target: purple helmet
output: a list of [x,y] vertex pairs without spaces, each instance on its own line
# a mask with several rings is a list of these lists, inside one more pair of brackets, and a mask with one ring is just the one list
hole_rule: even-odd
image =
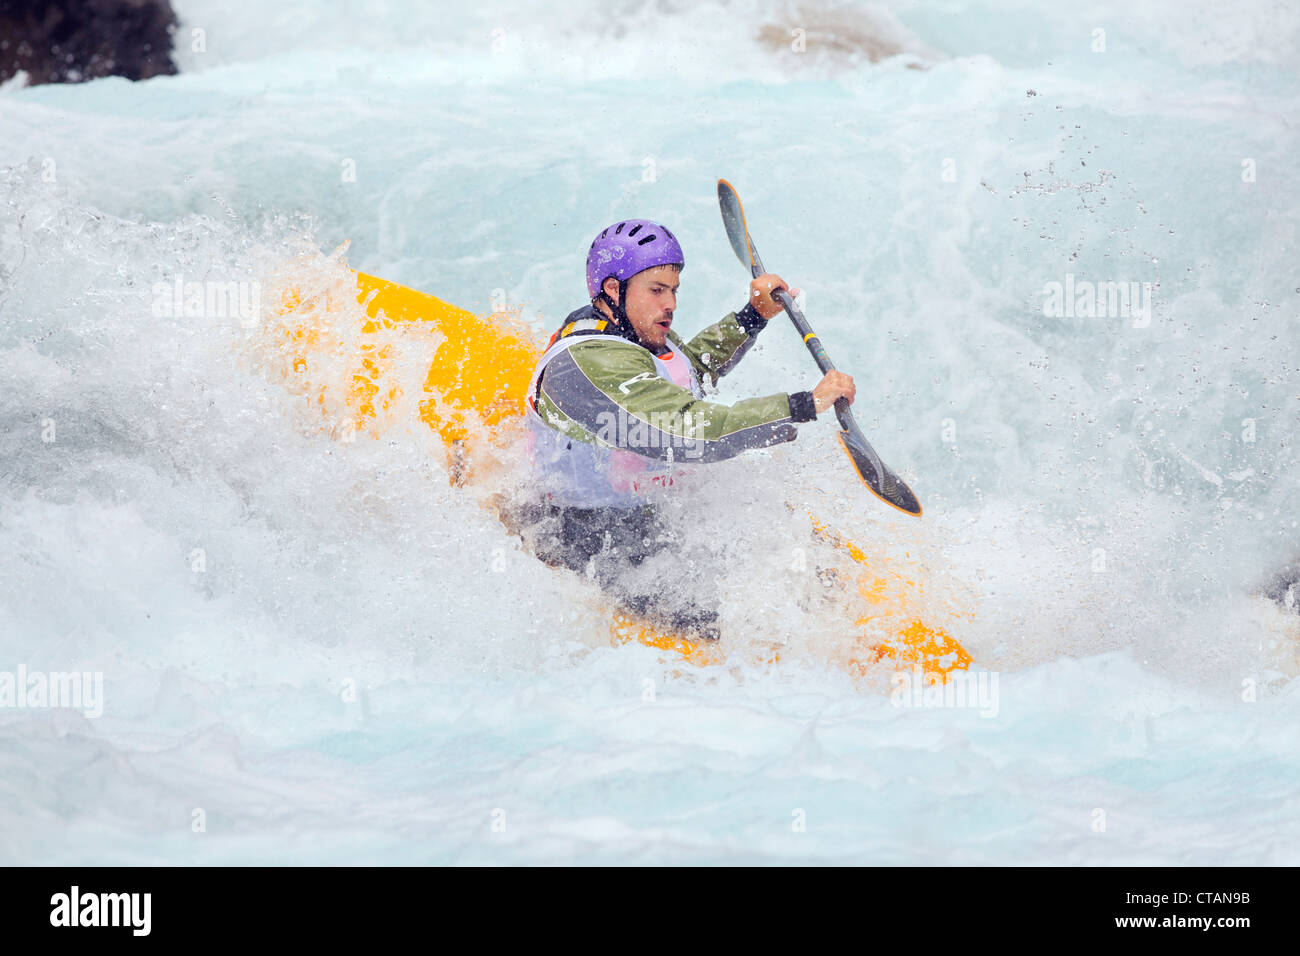
[[644,270],[662,265],[675,264],[684,267],[684,254],[679,243],[670,231],[662,225],[646,219],[631,219],[608,226],[592,243],[588,254],[586,272],[590,297],[594,299],[599,295],[603,281],[612,276],[621,282]]

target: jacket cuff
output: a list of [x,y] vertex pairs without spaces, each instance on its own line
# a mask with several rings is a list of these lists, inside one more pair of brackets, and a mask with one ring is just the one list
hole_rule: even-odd
[[817,418],[815,402],[811,391],[802,391],[789,394],[790,415],[793,421],[797,423],[812,421]]
[[767,324],[752,303],[747,303],[741,310],[735,313],[738,324],[748,335],[753,336]]

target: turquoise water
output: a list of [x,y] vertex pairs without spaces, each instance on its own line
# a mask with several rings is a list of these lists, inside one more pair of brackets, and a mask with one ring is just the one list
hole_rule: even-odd
[[[1296,13],[1262,2],[1220,11],[1205,4],[805,4],[774,15],[753,4],[644,4],[614,23],[590,3],[543,15],[488,2],[467,13],[394,2],[366,15],[354,7],[180,3],[180,76],[0,92],[0,669],[102,672],[104,713],[0,706],[0,860],[19,863],[463,862],[1297,863],[1299,617],[1257,595],[1271,573],[1300,554],[1295,436],[1300,425]],[[748,282],[721,230],[713,188],[720,175],[737,185],[766,265],[806,291],[806,312],[838,364],[860,383],[856,415],[882,456],[912,483],[927,511],[919,524],[888,514],[847,475],[829,425],[804,426],[797,443],[711,470],[675,511],[698,563],[662,570],[679,587],[717,575],[734,659],[750,644],[782,642],[781,665],[680,672],[644,648],[607,648],[598,594],[530,560],[470,493],[449,488],[437,442],[419,431],[340,444],[258,362],[258,331],[227,315],[157,315],[158,284],[337,277],[346,263],[484,312],[503,300],[541,331],[582,303],[585,247],[608,220],[642,215],[669,221],[688,251],[677,321],[689,333],[741,304]],[[836,667],[839,620],[800,604],[812,571],[792,571],[807,508],[925,575],[930,612],[999,680],[996,716],[965,708],[905,708]],[[812,387],[818,376],[790,327],[777,324],[722,387],[721,400]],[[1049,289],[1117,283],[1149,291],[1150,312],[1044,315]],[[408,382],[426,356],[408,342],[396,375]],[[860,51],[879,40],[902,52],[873,64]]]

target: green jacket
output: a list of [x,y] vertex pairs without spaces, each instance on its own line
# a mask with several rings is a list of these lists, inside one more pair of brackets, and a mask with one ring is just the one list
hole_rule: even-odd
[[719,461],[746,451],[795,439],[796,423],[816,418],[811,392],[778,393],[725,405],[705,400],[701,382],[712,386],[738,364],[765,323],[750,306],[729,314],[685,343],[670,329],[671,351],[689,361],[689,382],[681,369],[670,371],[678,357],[657,358],[648,349],[618,333],[593,306],[571,313],[539,363],[530,392],[535,465],[561,502],[581,505],[630,504],[651,484],[664,483],[657,477],[667,463]]

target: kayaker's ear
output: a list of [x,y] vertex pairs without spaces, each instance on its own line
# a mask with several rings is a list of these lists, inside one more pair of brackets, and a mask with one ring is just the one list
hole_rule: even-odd
[[619,297],[619,289],[620,283],[615,277],[611,276],[606,278],[602,286],[602,291],[611,299],[614,304],[618,305],[622,304]]

